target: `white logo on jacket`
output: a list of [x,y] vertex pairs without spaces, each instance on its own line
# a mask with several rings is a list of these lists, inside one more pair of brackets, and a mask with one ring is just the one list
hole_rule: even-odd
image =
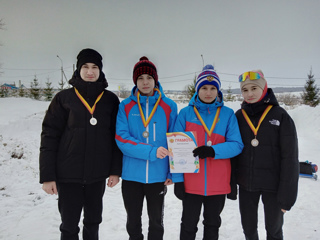
[[269,121],[272,125],[280,126],[280,121],[278,120],[273,119]]

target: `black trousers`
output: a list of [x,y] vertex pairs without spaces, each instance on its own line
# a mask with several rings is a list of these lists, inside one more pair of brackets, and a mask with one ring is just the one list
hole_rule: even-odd
[[270,192],[250,192],[240,188],[239,191],[239,204],[241,216],[241,220],[244,233],[247,240],[259,240],[257,228],[258,222],[258,206],[261,195],[264,206],[265,227],[267,236],[267,240],[283,240],[283,233],[282,229],[283,223],[283,213],[281,210],[277,201],[277,194]]
[[127,222],[126,226],[129,236],[129,240],[142,240],[144,237],[142,233],[142,223],[141,219],[143,206],[144,197],[146,197],[148,217],[149,217],[148,240],[162,240],[164,232],[163,221],[164,197],[167,191],[167,187],[165,186],[163,182],[159,183],[145,184],[137,182],[131,181],[122,180],[122,192],[124,203],[125,208],[127,213]]
[[219,229],[221,225],[221,220],[220,215],[224,207],[226,195],[220,195],[206,196],[191,194],[186,193],[183,202],[183,209],[181,226],[180,235],[180,240],[193,240],[196,238],[196,234],[198,230],[197,225],[199,221],[202,205],[204,206],[203,215],[203,223],[204,227],[203,236],[203,240],[215,240],[219,238]]
[[98,240],[99,238],[98,233],[99,229],[99,225],[102,221],[102,212],[103,206],[102,198],[105,191],[106,181],[105,180],[94,183],[85,185],[76,183],[59,183],[57,184],[59,200],[58,198],[58,206],[61,217],[62,222],[60,226],[61,236],[60,240],[78,240],[79,238],[78,234],[80,230],[78,225],[80,220],[82,209],[83,211],[83,240]]

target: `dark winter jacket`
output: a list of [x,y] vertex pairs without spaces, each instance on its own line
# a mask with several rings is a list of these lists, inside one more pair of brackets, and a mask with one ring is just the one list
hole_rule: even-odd
[[272,90],[268,89],[267,95],[260,101],[256,103],[250,104],[243,102],[241,108],[245,110],[254,126],[256,127],[262,114],[269,104],[273,106],[261,124],[257,134],[259,144],[256,148],[251,145],[251,140],[254,139],[254,135],[243,115],[240,109],[236,113],[244,146],[242,153],[235,158],[236,164],[236,179],[239,187],[249,191],[263,191],[276,192],[280,208],[288,210],[293,206],[297,198],[297,194],[299,174],[298,143],[295,125],[288,113],[284,109],[280,107]]
[[[106,179],[110,175],[121,175],[122,161],[122,154],[115,142],[115,129],[116,119],[119,103],[118,97],[113,93],[104,89],[108,86],[102,71],[97,82],[85,82],[78,76],[77,71],[69,82],[73,87],[60,92],[55,96],[50,105],[43,121],[41,137],[40,158],[40,183],[51,181],[63,182],[86,183],[90,183]],[[92,107],[99,94],[104,92],[100,100],[97,104],[93,115],[97,120],[97,124],[94,126],[90,124],[91,115],[87,109],[77,96],[74,87],[78,90],[82,96],[88,103]]]

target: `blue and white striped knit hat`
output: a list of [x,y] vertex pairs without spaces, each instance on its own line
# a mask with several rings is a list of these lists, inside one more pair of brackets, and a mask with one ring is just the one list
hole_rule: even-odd
[[211,65],[206,65],[198,76],[195,87],[197,93],[203,85],[213,85],[217,88],[218,92],[220,91],[221,87],[221,83],[219,77],[215,71],[213,66]]

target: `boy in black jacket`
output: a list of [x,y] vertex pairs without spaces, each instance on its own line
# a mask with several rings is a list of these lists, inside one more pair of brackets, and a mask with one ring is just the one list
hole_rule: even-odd
[[114,187],[119,181],[122,165],[122,155],[115,142],[115,127],[119,101],[116,95],[105,89],[108,85],[102,69],[102,57],[98,52],[92,49],[84,49],[77,55],[77,69],[69,82],[74,88],[62,90],[55,96],[50,105],[43,121],[42,127],[40,153],[40,181],[43,185],[43,189],[47,194],[59,194],[58,206],[62,222],[60,226],[61,240],[72,239],[79,239],[78,234],[80,230],[78,226],[82,210],[84,211],[83,230],[83,240],[98,240],[98,231],[102,218],[102,199],[108,177],[108,187]]

